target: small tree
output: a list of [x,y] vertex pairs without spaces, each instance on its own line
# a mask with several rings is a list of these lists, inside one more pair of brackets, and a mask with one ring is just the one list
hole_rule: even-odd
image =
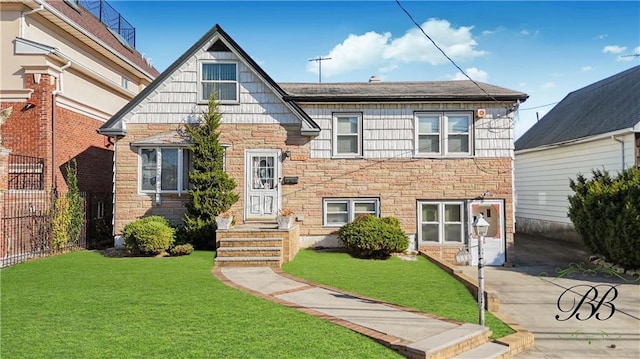
[[189,174],[189,180],[191,187],[188,193],[192,196],[186,204],[187,212],[184,217],[184,229],[187,236],[197,248],[209,247],[214,243],[216,226],[215,216],[230,209],[232,205],[238,201],[238,194],[234,191],[237,185],[236,181],[223,171],[223,160],[224,150],[219,142],[219,129],[222,117],[213,92],[208,103],[208,110],[202,114],[202,122],[195,124],[186,124],[185,128],[194,143],[189,148],[192,154],[192,161],[193,169]]
[[69,191],[64,195],[55,199],[54,206],[52,227],[53,231],[53,242],[54,248],[59,249],[63,248],[70,244],[77,245],[84,221],[84,211],[83,200],[79,193],[77,178],[77,164],[75,158],[66,165],[67,176],[65,180]]

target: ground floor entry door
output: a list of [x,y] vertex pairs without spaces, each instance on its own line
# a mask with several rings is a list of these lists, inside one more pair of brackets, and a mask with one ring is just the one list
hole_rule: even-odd
[[245,157],[245,185],[246,189],[245,194],[245,219],[251,221],[270,220],[274,219],[280,207],[280,190],[279,186],[280,170],[280,150],[247,150]]
[[484,265],[498,266],[504,264],[506,258],[505,253],[506,240],[505,236],[504,205],[504,200],[474,200],[468,202],[469,224],[468,232],[470,235],[468,236],[470,251],[472,258],[472,265],[477,265],[478,261],[478,237],[475,233],[472,224],[479,213],[483,214],[484,218],[489,224],[489,228],[483,244],[484,260]]

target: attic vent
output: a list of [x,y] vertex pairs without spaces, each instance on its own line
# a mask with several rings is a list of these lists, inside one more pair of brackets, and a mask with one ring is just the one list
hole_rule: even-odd
[[218,40],[206,51],[211,52],[215,52],[213,51],[222,52],[231,52],[231,51],[222,41]]
[[379,76],[378,78],[376,75],[374,75],[370,77],[369,81],[370,83],[375,82],[380,82]]

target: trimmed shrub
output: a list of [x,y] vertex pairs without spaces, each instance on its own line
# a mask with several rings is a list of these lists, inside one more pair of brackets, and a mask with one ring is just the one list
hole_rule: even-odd
[[148,216],[132,222],[126,225],[123,230],[123,238],[125,247],[135,253],[154,255],[164,252],[173,244],[174,238],[175,230],[165,218],[158,216]]
[[357,218],[352,222],[345,225],[339,230],[338,238],[353,256],[361,258],[386,259],[393,253],[405,251],[408,247],[409,241],[406,233],[402,230],[399,220],[394,217],[379,218],[371,215],[364,215]]
[[173,256],[179,256],[188,255],[192,253],[194,249],[192,245],[190,244],[180,244],[173,247],[170,251],[170,255]]
[[593,177],[588,181],[581,173],[575,181],[570,179],[570,187],[576,193],[569,196],[569,210],[568,215],[572,222],[576,231],[581,237],[588,248],[593,252],[604,256],[607,261],[620,265],[626,268],[640,268],[640,203],[640,168],[632,168],[621,172],[613,179],[607,171],[593,170]]

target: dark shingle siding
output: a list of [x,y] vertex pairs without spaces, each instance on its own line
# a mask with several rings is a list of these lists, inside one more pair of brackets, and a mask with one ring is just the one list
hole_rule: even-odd
[[515,142],[515,150],[521,150],[564,142],[625,129],[633,127],[640,122],[640,65],[627,70],[573,92],[569,94],[546,115]]

